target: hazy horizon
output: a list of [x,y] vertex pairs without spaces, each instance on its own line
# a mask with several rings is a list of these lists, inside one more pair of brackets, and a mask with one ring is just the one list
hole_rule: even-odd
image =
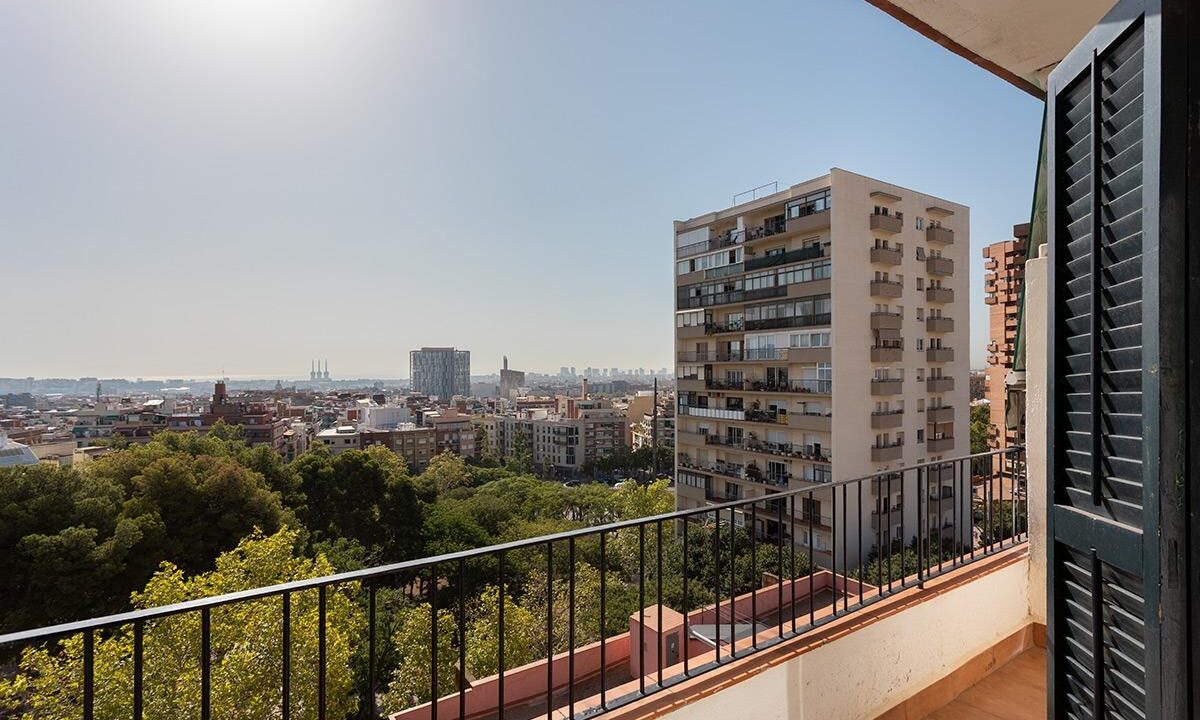
[[0,149],[0,249],[8,267],[0,298],[9,315],[1,377],[307,377],[310,358],[328,359],[333,376],[387,378],[408,375],[408,351],[429,344],[471,349],[473,373],[496,372],[506,353],[513,368],[553,373],[559,366],[673,367],[673,220],[728,206],[735,193],[778,179],[781,187],[842,167],[971,206],[972,367],[982,367],[987,334],[980,249],[1028,219],[1043,104],[902,26],[866,3],[749,2],[720,6],[684,2],[580,4],[519,0],[501,4],[230,0],[205,3],[116,1],[0,4],[0,79],[7,91]]

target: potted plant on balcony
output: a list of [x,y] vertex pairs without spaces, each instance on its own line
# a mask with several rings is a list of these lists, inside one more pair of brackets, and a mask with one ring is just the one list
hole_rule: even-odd
[[752,462],[746,467],[746,475],[748,479],[757,482],[762,482],[762,474],[756,463]]

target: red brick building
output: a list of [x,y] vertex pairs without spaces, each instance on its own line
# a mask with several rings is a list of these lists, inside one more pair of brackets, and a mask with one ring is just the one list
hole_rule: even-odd
[[990,404],[989,445],[993,448],[1001,448],[1023,443],[1016,430],[1006,430],[1005,414],[1006,404],[1006,377],[1013,366],[1024,276],[1027,243],[1029,235],[1029,223],[1013,226],[1014,239],[994,243],[984,248],[985,268],[984,288],[985,302],[989,307],[989,339],[987,361],[985,396]]

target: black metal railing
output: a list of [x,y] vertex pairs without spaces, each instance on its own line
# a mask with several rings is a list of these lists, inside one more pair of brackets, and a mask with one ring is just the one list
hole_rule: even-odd
[[776,254],[753,258],[746,258],[744,265],[747,272],[794,262],[799,262],[822,257],[823,251],[821,245],[812,245],[808,247]]
[[[0,636],[0,652],[81,642],[77,717],[95,720],[97,692],[129,694],[130,717],[141,720],[147,692],[177,692],[175,685],[150,687],[142,680],[162,643],[151,641],[170,618],[190,618],[170,631],[196,632],[198,676],[176,681],[198,684],[200,718],[212,716],[213,680],[232,681],[214,650],[227,621],[250,603],[276,603],[279,662],[271,694],[277,717],[327,717],[327,599],[352,593],[366,609],[366,632],[340,636],[361,645],[363,678],[355,716],[378,719],[381,712],[435,718],[534,716],[578,718],[603,713],[805,633],[898,592],[1027,540],[1026,466],[1024,448],[1014,447],[852,479],[432,557],[269,586]],[[396,589],[429,615],[429,692],[406,707],[381,708],[380,623],[390,610],[380,591]],[[506,613],[515,586],[544,604],[544,660],[515,667],[506,658]],[[491,630],[498,642],[494,675],[472,679],[467,660],[478,621],[467,631],[468,587],[497,590],[500,610]],[[318,651],[314,665],[298,672],[292,650],[297,623],[315,602]],[[98,645],[131,629],[135,643],[120,663],[96,663]],[[583,560],[599,567],[596,593],[576,587]],[[315,703],[298,708],[293,701],[300,682],[316,684]],[[678,626],[664,626],[663,611],[669,601],[682,619]],[[450,661],[455,681],[448,692],[437,668]],[[268,670],[262,669],[247,687],[260,688]],[[595,636],[599,641],[579,646],[578,637]],[[653,631],[646,621],[657,614]]]
[[746,320],[743,328],[747,331],[782,328],[804,327],[828,325],[832,322],[830,312],[810,315],[777,317],[768,319]]

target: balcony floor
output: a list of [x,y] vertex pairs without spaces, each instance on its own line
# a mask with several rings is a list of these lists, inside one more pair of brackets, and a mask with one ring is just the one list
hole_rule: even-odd
[[962,693],[949,704],[926,716],[930,720],[1040,720],[1046,718],[1047,699],[1045,648],[1032,647],[996,670]]

